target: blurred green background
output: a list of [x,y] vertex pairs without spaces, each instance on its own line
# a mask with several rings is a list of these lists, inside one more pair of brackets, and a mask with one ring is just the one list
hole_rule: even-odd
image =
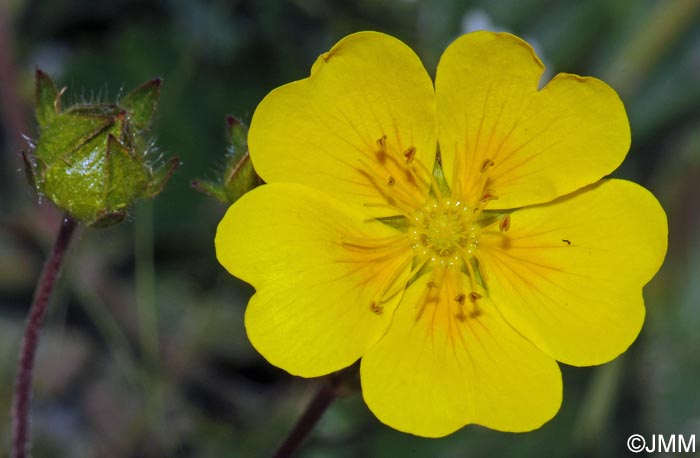
[[249,345],[241,322],[250,288],[224,272],[215,259],[212,236],[225,207],[189,188],[193,178],[213,178],[224,164],[224,114],[231,113],[249,121],[257,103],[274,87],[306,76],[314,59],[347,33],[371,28],[397,36],[416,50],[432,75],[442,50],[459,34],[474,29],[508,30],[533,43],[551,75],[563,71],[601,77],[618,91],[626,104],[633,131],[632,150],[616,176],[636,180],[653,191],[669,214],[670,241],[665,266],[645,290],[648,312],[644,331],[628,353],[611,364],[592,368],[562,367],[566,392],[560,414],[539,430],[528,434],[504,434],[472,426],[437,441],[397,433],[374,419],[357,394],[334,403],[299,456],[306,457],[564,457],[627,456],[626,439],[631,433],[700,434],[700,88],[700,0],[485,1],[420,0],[111,0],[1,0],[0,7],[0,384],[0,456],[9,450],[11,389],[23,322],[43,260],[61,217],[47,202],[39,202],[25,181],[18,152],[28,138],[37,136],[31,108],[34,70],[37,64],[68,88],[65,103],[112,99],[156,75],[165,80],[152,133],[162,156],[178,155],[184,162],[161,196],[132,210],[128,223],[106,230],[84,230],[71,252],[46,321],[37,364],[32,424],[35,457],[269,457],[316,389],[317,382],[294,378],[265,362]]

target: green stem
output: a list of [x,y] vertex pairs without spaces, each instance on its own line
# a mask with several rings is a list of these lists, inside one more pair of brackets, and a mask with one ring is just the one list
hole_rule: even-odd
[[61,266],[77,224],[70,216],[66,215],[63,220],[56,240],[47,259],[35,291],[34,298],[29,313],[21,348],[15,386],[13,406],[13,437],[12,458],[24,458],[28,456],[29,448],[29,423],[30,397],[34,362],[39,339],[40,330],[54,286],[60,272]]

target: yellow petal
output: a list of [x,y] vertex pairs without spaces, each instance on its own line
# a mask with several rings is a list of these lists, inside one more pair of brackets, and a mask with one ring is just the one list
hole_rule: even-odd
[[509,232],[482,234],[478,256],[486,275],[489,295],[508,322],[524,336],[552,357],[567,364],[583,366],[604,363],[624,352],[635,339],[642,327],[645,311],[641,289],[658,270],[666,253],[667,241],[667,225],[665,213],[651,193],[634,183],[622,180],[606,180],[548,204],[516,211],[511,214]]
[[439,129],[439,140],[446,177],[452,181],[453,192],[469,202],[477,201],[486,191],[500,198],[490,203],[489,209],[505,209],[546,202],[595,182],[615,169],[624,159],[630,144],[629,124],[624,107],[615,91],[600,80],[568,74],[559,74],[539,92],[537,87],[544,67],[528,44],[516,37],[505,33],[475,32],[461,37],[449,46],[441,58],[436,75],[436,93]]
[[323,375],[350,365],[381,337],[389,324],[393,310],[401,297],[400,292],[393,295],[391,285],[400,285],[397,291],[402,292],[410,266],[411,249],[398,231],[373,220],[340,202],[302,185],[290,184],[269,184],[253,190],[231,206],[218,227],[215,243],[218,260],[232,274],[253,285],[257,289],[246,310],[245,323],[248,335],[254,347],[271,363],[293,374],[308,377]]
[[[382,203],[391,197],[418,205],[413,200],[425,197],[427,187],[424,179],[415,184],[405,171],[406,154],[415,149],[415,168],[432,170],[437,145],[434,92],[431,80],[415,53],[398,39],[377,32],[362,32],[347,36],[316,61],[308,78],[285,85],[269,93],[256,109],[250,126],[249,141],[250,154],[256,170],[266,182],[297,182],[329,193],[353,205]],[[372,212],[375,216],[387,216],[390,212],[375,207]]]
[[[398,430],[426,437],[445,436],[467,424],[474,423],[504,431],[526,431],[538,428],[559,410],[562,392],[561,376],[556,363],[513,330],[503,319],[487,299],[480,300],[479,315],[468,312],[459,319],[460,309],[453,295],[458,288],[448,285],[448,276],[444,279],[437,298],[423,302],[428,275],[411,284],[395,313],[387,334],[361,359],[361,376],[363,396],[369,408],[382,422]],[[460,274],[462,284],[468,281]]]

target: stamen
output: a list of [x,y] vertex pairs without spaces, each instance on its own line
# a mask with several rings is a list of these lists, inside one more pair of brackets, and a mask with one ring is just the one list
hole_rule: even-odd
[[[415,161],[412,165],[418,164],[418,166],[424,174],[428,176],[428,181],[425,183],[428,184],[435,190],[435,194],[438,198],[439,201],[442,201],[443,195],[438,183],[432,172],[428,170],[424,163],[421,161]],[[417,172],[415,176],[420,176]]]
[[482,196],[480,200],[481,203],[484,203],[489,202],[494,200],[498,200],[499,197],[492,192],[490,191],[486,191]]
[[481,197],[473,208],[473,214],[469,220],[470,223],[476,220],[477,218],[486,208],[491,201],[500,199],[500,198],[491,191],[486,191]]
[[386,208],[395,211],[400,215],[410,219],[412,214],[412,209],[397,201],[392,199],[391,201],[376,203],[364,203],[363,206],[370,208]]
[[470,301],[474,304],[484,296],[477,293],[477,287],[475,271],[470,258],[464,259],[470,279],[470,285],[471,291],[469,295]]
[[483,285],[484,283],[484,288],[489,282],[489,277],[486,270],[484,268],[483,262],[481,262],[481,261],[478,254],[474,254],[474,259],[476,260]]
[[509,214],[504,216],[499,225],[499,228],[501,232],[506,232],[508,231],[510,227],[510,223],[511,219]]
[[420,307],[415,319],[416,323],[420,319],[426,308],[431,299],[431,294],[435,293],[439,294],[439,291],[435,291],[440,283],[441,285],[446,271],[446,267],[441,267],[433,271],[431,280],[426,283],[426,287],[423,292],[419,301]]
[[490,159],[486,159],[482,164],[480,170],[481,173],[485,173],[489,168],[494,166],[495,164],[495,162],[494,161]]
[[344,247],[364,249],[367,250],[374,250],[378,248],[394,246],[398,242],[406,238],[404,233],[398,233],[397,234],[385,237],[372,238],[368,238],[344,236],[341,242]]
[[[388,201],[395,200],[402,200],[410,209],[409,214],[417,204],[417,200],[415,195],[411,195],[412,188],[404,186],[391,186],[391,193],[388,193],[384,183],[388,183],[386,176],[381,176],[377,170],[377,167],[370,164],[360,158],[358,161],[362,167],[356,170],[368,179],[371,183]],[[385,154],[384,158],[377,158],[382,164],[385,158],[394,161],[392,155]],[[406,211],[406,207],[402,210]],[[387,171],[388,169],[385,165]]]
[[386,278],[374,295],[372,300],[370,303],[370,310],[377,314],[381,314],[384,308],[382,304],[394,296],[398,292],[405,288],[405,282],[398,282],[397,286],[395,284],[401,275],[412,261],[412,256],[408,255],[403,257],[399,262],[389,266],[391,273]]
[[383,165],[386,163],[387,154],[386,147],[386,135],[383,136],[383,137],[377,140],[377,144],[379,148],[376,152],[375,150],[376,157],[379,163]]
[[[407,251],[407,244],[404,233],[400,233],[393,236],[383,238],[371,239],[367,239],[343,236],[339,243],[342,247],[348,251],[348,257],[343,261],[351,264],[357,264],[361,265],[370,262],[378,263],[397,258]],[[361,253],[359,256],[353,256],[349,252]]]
[[[465,310],[466,294],[459,292],[453,299],[457,304],[457,309],[455,314],[454,312],[454,317],[460,322],[465,322],[467,318],[465,314]],[[446,294],[451,295],[455,293],[454,286],[458,286],[457,292],[459,289],[461,273],[458,271],[452,270],[448,272],[450,277],[446,284]],[[476,309],[476,304],[473,304],[472,309],[469,315],[471,317]],[[449,303],[445,305],[449,307]]]
[[[421,185],[429,186],[430,182],[419,174],[415,174],[411,167],[417,153],[415,146],[410,146],[403,154],[405,160],[402,161],[398,154],[394,154],[387,143],[387,135],[375,140],[379,150],[375,152],[377,161],[390,176],[388,185],[392,188],[392,197],[399,198],[412,207],[416,207],[424,203],[425,191]],[[359,172],[367,177],[376,188],[381,187],[380,191],[387,198],[391,197],[385,193],[387,180],[386,176],[380,176],[375,163],[369,164],[361,160],[362,168]],[[397,175],[402,176],[400,172],[405,173],[407,182],[401,182],[402,186],[393,186],[399,184],[396,180]]]
[[[422,260],[417,263],[411,270],[406,280],[410,283],[414,278],[419,271],[423,268],[430,258],[429,256],[424,256]],[[385,294],[385,297],[391,297],[395,294],[399,292],[399,290],[404,288],[405,285],[397,285],[396,291],[390,291]]]
[[[394,274],[390,277],[390,281],[385,282],[381,289],[379,294],[377,294],[380,303],[385,302],[406,288],[406,284],[412,280],[416,272],[418,272],[425,262],[415,267],[408,273],[407,282],[396,282],[396,280],[408,263],[413,261],[412,256],[409,256],[402,262],[398,268],[394,270]],[[389,288],[394,284],[394,288]]]
[[407,164],[412,164],[416,154],[416,150],[415,146],[410,146],[403,154],[406,160]]
[[[466,320],[466,316],[464,313],[464,307],[466,296],[464,293],[458,293],[452,300],[457,303],[457,311],[454,315],[458,321],[463,322]],[[450,295],[455,293],[452,287],[456,283],[455,272],[452,276],[452,281],[448,282],[447,287],[447,294]],[[459,273],[456,274],[459,275]]]

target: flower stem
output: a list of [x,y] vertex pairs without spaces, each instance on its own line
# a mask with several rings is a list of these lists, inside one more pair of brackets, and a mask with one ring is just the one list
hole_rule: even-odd
[[292,430],[274,454],[273,458],[289,458],[298,450],[304,441],[325,412],[337,396],[337,380],[333,378],[329,378],[328,380],[324,380],[320,388]]
[[13,439],[12,458],[24,458],[28,456],[29,444],[29,414],[33,367],[37,348],[40,330],[53,289],[56,280],[59,274],[63,259],[75,230],[77,222],[66,214],[63,220],[57,237],[45,264],[34,294],[33,302],[30,309],[21,348],[15,386],[13,408]]

